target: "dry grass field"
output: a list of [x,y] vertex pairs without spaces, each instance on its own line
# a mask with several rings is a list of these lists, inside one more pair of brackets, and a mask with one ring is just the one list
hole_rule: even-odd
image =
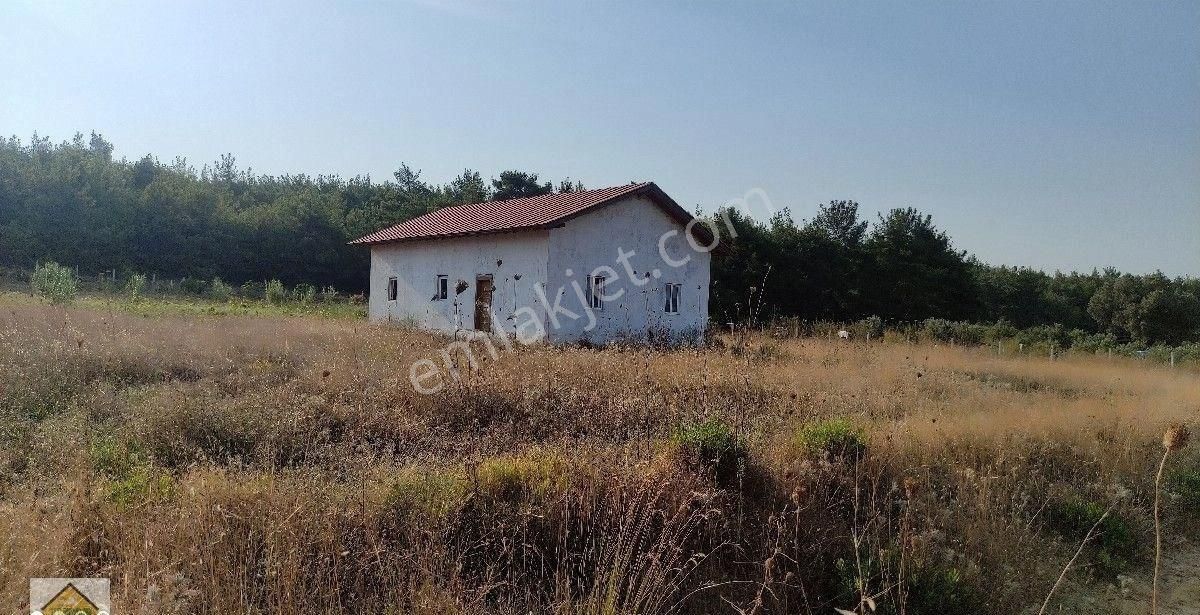
[[[821,340],[724,339],[702,350],[524,348],[481,363],[436,395],[419,395],[409,383],[409,365],[418,358],[438,359],[444,338],[340,318],[139,314],[117,309],[47,307],[9,297],[0,306],[0,612],[24,612],[29,576],[110,576],[121,613],[274,613],[366,611],[401,613],[835,613],[1035,613],[1089,529],[1110,508],[1046,612],[1148,612],[1148,578],[1154,552],[1154,481],[1167,424],[1200,420],[1200,373],[1120,359],[996,356],[995,349]],[[1164,613],[1197,612],[1177,568],[1200,519],[1200,456],[1195,443],[1169,457],[1164,488]]]

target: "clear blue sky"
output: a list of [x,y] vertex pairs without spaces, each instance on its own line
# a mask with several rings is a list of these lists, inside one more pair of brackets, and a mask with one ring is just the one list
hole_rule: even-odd
[[990,262],[1068,270],[1110,266],[1138,272],[1200,275],[1200,2],[1072,2],[684,3],[491,3],[426,1],[329,4],[201,3],[0,3],[0,133],[27,139],[34,131],[58,141],[96,129],[130,159],[150,152],[166,162],[181,154],[198,167],[228,151],[258,172],[368,174],[381,181],[404,161],[441,183],[468,166],[491,176],[509,168],[537,171],[547,179],[576,178],[593,187],[652,179],[684,205],[711,208],[756,186],[803,219],[830,198],[856,198],[868,212],[909,205],[928,211],[961,247]]

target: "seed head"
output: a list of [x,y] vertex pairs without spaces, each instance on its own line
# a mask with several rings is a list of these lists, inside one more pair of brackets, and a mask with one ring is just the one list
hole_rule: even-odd
[[1172,424],[1165,432],[1163,438],[1163,445],[1166,450],[1171,451],[1180,450],[1186,446],[1191,435],[1189,430],[1184,424]]

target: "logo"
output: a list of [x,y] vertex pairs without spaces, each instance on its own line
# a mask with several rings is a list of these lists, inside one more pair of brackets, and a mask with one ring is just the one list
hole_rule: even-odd
[[32,615],[110,615],[110,581],[106,578],[31,578],[30,583],[30,606]]

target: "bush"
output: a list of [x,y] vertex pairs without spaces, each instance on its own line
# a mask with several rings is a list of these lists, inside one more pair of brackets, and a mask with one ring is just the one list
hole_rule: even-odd
[[331,303],[337,300],[340,296],[338,291],[332,286],[326,286],[319,292],[319,298],[322,303]]
[[871,316],[860,320],[851,327],[854,333],[860,338],[877,340],[882,338],[885,332],[883,320],[878,316]]
[[1072,350],[1081,352],[1096,353],[1106,350],[1113,349],[1118,346],[1118,342],[1115,336],[1110,333],[1091,333],[1078,329],[1074,329],[1069,332],[1070,344]]
[[1068,347],[1071,341],[1068,333],[1060,323],[1052,326],[1044,325],[1027,328],[1019,332],[1016,336],[1016,340],[1025,347],[1039,350],[1054,347],[1058,349],[1063,349]]
[[958,344],[978,344],[984,341],[988,336],[989,326],[962,321],[953,321],[937,318],[929,318],[922,322],[920,333],[921,338],[932,341],[945,342],[952,342]]
[[130,300],[135,301],[140,299],[145,289],[147,281],[145,275],[136,273],[130,276],[125,285],[124,292]]
[[545,500],[560,494],[565,491],[570,477],[570,473],[563,458],[553,453],[547,454],[534,452],[528,455],[495,457],[483,460],[475,469],[474,482],[479,494],[495,501],[517,502],[531,500]]
[[907,612],[916,615],[933,615],[970,614],[977,613],[981,596],[971,584],[966,582],[962,574],[957,568],[951,567],[926,566],[909,573],[906,580],[907,588]]
[[1188,467],[1179,467],[1172,472],[1168,479],[1169,488],[1179,499],[1185,509],[1194,513],[1200,511],[1200,466],[1195,465]]
[[[1093,540],[1094,550],[1094,559],[1098,568],[1111,576],[1126,570],[1137,553],[1137,541],[1133,531],[1129,524],[1115,509],[1100,525]],[[1098,503],[1079,497],[1073,497],[1053,503],[1050,509],[1049,522],[1052,528],[1069,542],[1079,542],[1104,514],[1106,507]]]
[[1018,329],[1012,323],[1002,318],[989,327],[988,337],[989,341],[993,341],[1012,338],[1018,333]]
[[739,469],[743,466],[747,453],[745,443],[739,439],[728,425],[716,418],[711,418],[706,421],[685,426],[677,430],[673,439],[689,459],[706,470],[713,473],[719,484],[729,484],[737,475]]
[[104,478],[107,485],[106,494],[109,501],[123,508],[156,496],[169,495],[173,486],[173,482],[170,476],[153,465],[144,453],[137,446],[118,442],[114,438],[98,439],[90,445],[90,453],[93,469]]
[[263,296],[268,303],[277,304],[283,303],[287,297],[287,292],[281,282],[275,278],[265,283]]
[[77,283],[73,271],[52,261],[37,265],[31,277],[32,292],[37,296],[47,300],[54,304],[66,304],[71,302],[75,299],[77,292]]
[[185,277],[180,282],[180,290],[185,293],[198,296],[203,295],[208,291],[208,285],[206,281],[202,279],[189,277]]
[[218,277],[213,279],[208,292],[210,298],[219,301],[226,301],[230,299],[233,294],[233,288]]
[[813,452],[825,452],[834,456],[860,456],[865,450],[864,436],[862,430],[848,419],[839,418],[810,423],[801,428],[796,437],[796,441],[799,447]]
[[260,297],[264,296],[266,284],[264,282],[252,281],[245,281],[239,288],[238,293],[241,297],[246,298]]
[[385,508],[396,513],[402,520],[417,515],[424,521],[440,521],[462,505],[467,499],[468,491],[467,481],[448,473],[435,471],[419,472],[412,470],[403,470],[398,472],[389,489],[385,501]]
[[317,290],[312,284],[303,283],[294,287],[292,293],[292,298],[297,301],[303,304],[309,304],[313,302],[316,296]]

